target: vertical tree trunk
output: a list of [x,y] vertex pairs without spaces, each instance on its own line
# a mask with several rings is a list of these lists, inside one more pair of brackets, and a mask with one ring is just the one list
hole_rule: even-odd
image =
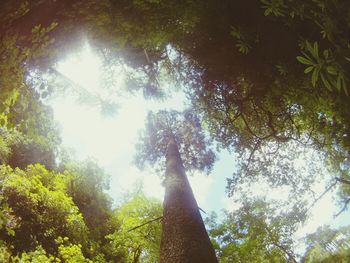
[[162,228],[162,234],[160,254],[160,263],[214,263],[218,262],[213,248],[205,228],[198,206],[187,178],[185,172],[177,144],[174,139],[171,139],[168,146],[166,158],[165,193],[163,207],[164,207]]

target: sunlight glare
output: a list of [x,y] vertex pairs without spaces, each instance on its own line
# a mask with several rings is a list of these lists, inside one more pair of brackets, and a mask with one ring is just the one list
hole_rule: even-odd
[[[111,176],[110,194],[116,201],[121,194],[136,190],[141,184],[143,191],[146,195],[162,199],[164,195],[164,188],[158,175],[139,170],[131,165],[135,150],[135,144],[138,139],[139,131],[143,128],[148,110],[156,111],[165,108],[179,110],[183,110],[184,106],[185,94],[175,92],[174,96],[162,102],[156,103],[152,100],[147,101],[140,95],[119,97],[117,102],[119,106],[118,113],[110,118],[104,118],[96,107],[80,104],[72,97],[62,97],[53,99],[50,104],[53,107],[56,121],[60,124],[62,137],[64,146],[74,149],[76,157],[81,160],[90,157],[95,158],[99,163]],[[101,60],[91,49],[87,43],[82,51],[57,64],[57,70],[71,81],[92,93],[100,95],[103,90],[100,86],[101,70]],[[203,188],[198,188],[195,192],[202,196]]]
[[100,69],[102,65],[101,59],[95,54],[93,52],[91,48],[88,44],[85,44],[83,49],[79,52],[69,57],[65,60],[57,64],[57,70],[76,84],[80,85],[86,89],[91,92],[96,92],[96,89],[99,87]]

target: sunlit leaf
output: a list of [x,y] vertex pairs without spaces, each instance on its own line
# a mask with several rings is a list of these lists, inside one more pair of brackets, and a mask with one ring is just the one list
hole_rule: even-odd
[[306,74],[310,72],[314,69],[314,66],[310,66],[308,67],[304,70],[304,74],[305,72]]
[[328,60],[329,54],[329,50],[325,49],[327,50],[324,50],[323,54],[326,60],[327,58]]
[[311,81],[314,88],[316,85],[316,83],[318,79],[319,73],[319,69],[317,68],[315,68],[312,74]]
[[329,73],[333,75],[337,75],[338,73],[337,69],[333,66],[328,66],[327,69],[328,73]]
[[341,89],[341,78],[340,74],[338,74],[336,83],[336,87],[339,92]]
[[323,83],[329,91],[332,91],[332,86],[331,85],[324,75],[321,73],[320,76],[321,74],[321,78]]
[[313,50],[316,58],[317,56],[318,58],[318,43],[316,42],[314,42]]
[[313,65],[313,62],[309,60],[304,57],[300,56],[297,56],[297,60],[303,64],[308,65]]

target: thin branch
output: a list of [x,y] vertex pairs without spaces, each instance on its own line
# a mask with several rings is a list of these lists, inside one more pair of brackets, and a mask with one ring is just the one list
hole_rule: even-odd
[[248,124],[248,123],[243,114],[243,112],[240,117],[241,117],[247,129],[252,135],[260,140],[264,140],[274,135],[273,133],[265,136],[263,137],[261,137],[254,133]]
[[[336,217],[340,215],[342,213],[347,209],[348,205],[350,202],[350,198],[349,198],[347,199],[346,199],[342,208],[339,212],[334,215],[334,217]],[[350,181],[342,178],[336,177],[335,178],[336,182],[339,182],[345,184],[350,185]]]
[[284,252],[293,263],[297,263],[297,262],[293,254],[287,250],[284,246],[279,244],[278,242],[272,241],[273,245],[274,245]]
[[297,263],[297,262],[293,253],[288,250],[289,249],[283,246],[283,245],[279,243],[280,241],[281,240],[277,240],[277,242],[273,236],[273,234],[269,228],[265,225],[264,224],[264,228],[268,234],[273,245],[274,245],[284,252],[293,263]]
[[199,207],[197,208],[205,214],[208,214],[201,208]]
[[350,185],[350,181],[348,180],[337,177],[335,177],[335,180],[342,183]]
[[149,65],[150,63],[151,65],[151,62],[149,58],[148,53],[145,48],[143,50],[147,61]]
[[[339,182],[350,185],[350,181],[348,180],[337,177],[335,177],[335,182],[330,185],[318,198],[314,201],[308,209],[309,210],[327,193]],[[346,199],[342,208],[338,213],[333,216],[336,217],[340,215],[341,213],[345,211],[347,207],[350,202],[350,198]]]
[[338,217],[341,213],[345,211],[347,207],[350,202],[350,198],[346,199],[346,200],[342,208],[338,213],[334,215],[334,217]]
[[309,207],[307,210],[308,212],[324,195],[326,194],[338,183],[337,179],[336,181],[326,188],[324,192],[317,198],[314,201]]
[[49,67],[50,74],[51,73],[53,73],[57,77],[64,81],[68,84],[74,87],[76,87],[80,89],[85,89],[82,86],[71,79],[63,74],[55,68],[53,67]]
[[254,146],[253,150],[251,152],[247,162],[247,166],[246,166],[248,170],[248,166],[249,167],[255,153],[259,148],[261,144],[261,143],[260,139]]
[[160,217],[153,219],[142,224],[132,228],[127,231],[127,233],[137,229],[141,227],[151,223],[155,221],[161,220],[163,217],[164,216],[160,216]]
[[280,143],[281,142],[277,141],[277,145],[276,150],[270,152],[266,152],[267,155],[274,155],[279,151],[280,147]]

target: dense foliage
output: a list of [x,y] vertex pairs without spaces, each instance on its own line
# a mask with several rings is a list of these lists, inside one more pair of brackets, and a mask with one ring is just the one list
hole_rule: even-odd
[[194,114],[188,110],[183,112],[171,111],[160,111],[156,113],[151,112],[148,114],[145,132],[143,133],[137,146],[138,150],[135,163],[142,168],[148,163],[154,166],[160,163],[164,170],[164,164],[168,144],[171,139],[174,139],[179,148],[180,154],[185,167],[187,171],[195,170],[203,171],[209,173],[215,160],[214,152],[209,147],[211,143],[205,136],[201,126],[200,119]]
[[316,232],[307,236],[308,249],[302,261],[306,263],[309,262],[321,262],[325,263],[330,262],[347,262],[349,259],[349,227],[343,227],[339,229],[332,229],[328,226],[318,228]]
[[[157,257],[160,233],[160,226],[157,222],[138,229],[132,230],[132,228],[160,216],[161,210],[159,201],[149,199],[141,194],[134,195],[119,207],[113,210],[107,201],[109,200],[105,193],[95,184],[89,184],[89,174],[94,174],[93,166],[86,165],[85,174],[79,174],[84,185],[72,190],[72,185],[76,184],[77,172],[67,170],[63,173],[50,171],[40,164],[30,165],[24,170],[18,168],[14,169],[8,166],[1,166],[1,215],[0,225],[1,245],[1,257],[4,262],[21,262],[27,260],[31,262],[58,262],[140,262],[153,262]],[[92,178],[98,179],[98,174]],[[92,193],[91,187],[95,188]]]
[[297,262],[295,253],[293,252],[295,244],[293,236],[304,216],[300,208],[296,206],[289,212],[281,212],[277,207],[262,200],[253,200],[245,199],[242,205],[237,211],[225,214],[225,219],[219,223],[215,222],[218,215],[214,214],[207,220],[210,227],[210,233],[217,247],[220,262]]

